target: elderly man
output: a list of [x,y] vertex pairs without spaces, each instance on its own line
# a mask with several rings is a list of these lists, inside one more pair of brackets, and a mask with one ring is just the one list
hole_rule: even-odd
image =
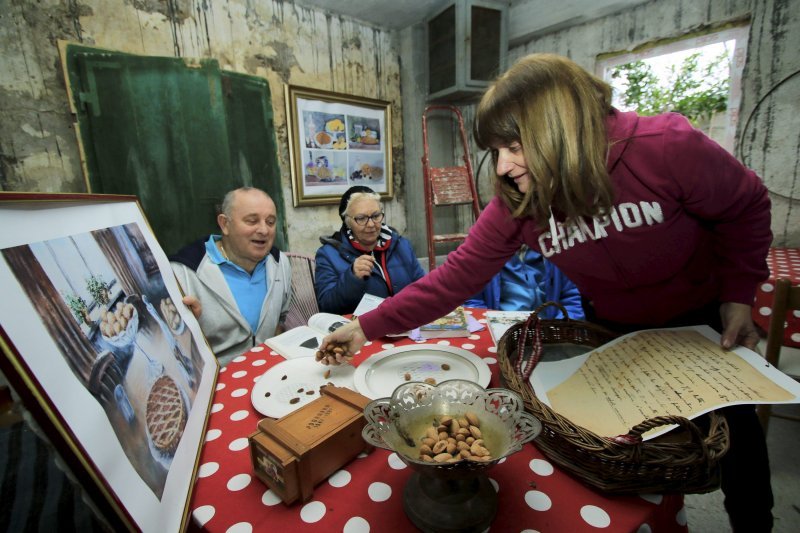
[[184,301],[199,319],[200,325],[212,349],[222,365],[280,331],[290,304],[291,294],[291,267],[288,258],[273,246],[277,221],[276,203],[263,191],[249,186],[226,193],[217,221],[222,235],[212,235],[188,245],[170,258],[173,270],[186,295]]

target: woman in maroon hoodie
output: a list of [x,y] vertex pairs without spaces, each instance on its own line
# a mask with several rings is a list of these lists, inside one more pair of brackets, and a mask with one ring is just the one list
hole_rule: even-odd
[[[646,328],[709,324],[721,332],[724,349],[739,344],[753,349],[759,339],[750,315],[757,284],[768,276],[766,257],[771,242],[769,197],[761,179],[677,113],[645,118],[612,108],[610,86],[565,57],[535,53],[519,60],[488,89],[475,111],[474,134],[477,145],[492,150],[496,173],[496,196],[484,210],[463,245],[449,255],[447,262],[374,310],[333,333],[324,342],[346,343],[352,354],[367,340],[411,329],[443,315],[483,287],[523,243],[540,252],[576,284],[585,300],[587,319],[621,332]],[[731,431],[731,449],[722,461],[722,485],[726,508],[735,531],[770,531],[772,499],[765,439],[752,405],[724,409]]]

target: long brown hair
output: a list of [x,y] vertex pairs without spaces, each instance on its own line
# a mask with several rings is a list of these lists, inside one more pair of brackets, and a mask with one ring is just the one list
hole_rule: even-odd
[[522,58],[496,80],[483,96],[477,108],[473,128],[476,142],[481,149],[492,149],[496,170],[497,156],[496,147],[520,142],[531,178],[531,186],[526,193],[520,193],[513,181],[504,176],[496,176],[495,190],[516,217],[533,216],[540,226],[546,226],[553,208],[570,223],[580,217],[601,216],[611,210],[614,196],[606,164],[609,143],[604,122],[611,109],[611,87],[565,57],[552,54],[532,54]]

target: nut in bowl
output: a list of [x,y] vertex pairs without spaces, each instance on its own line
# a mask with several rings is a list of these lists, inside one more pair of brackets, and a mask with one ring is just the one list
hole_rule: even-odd
[[112,346],[119,348],[123,348],[130,345],[138,331],[139,319],[138,311],[134,305],[128,302],[119,302],[115,307],[113,311],[109,310],[103,316],[99,327],[104,340]]
[[398,386],[390,397],[373,400],[364,409],[366,424],[361,434],[367,442],[377,447],[393,451],[414,470],[404,489],[403,507],[409,519],[421,530],[437,532],[468,531],[480,532],[488,529],[496,513],[498,494],[484,472],[518,450],[541,432],[542,425],[534,416],[525,411],[522,399],[514,392],[504,389],[485,389],[476,383],[465,380],[448,380],[435,385],[419,382],[410,382]]
[[[375,446],[396,452],[403,461],[414,469],[423,471],[434,470],[446,477],[457,477],[458,473],[485,469],[519,450],[523,444],[535,438],[542,429],[541,423],[524,409],[523,400],[515,393],[505,389],[485,389],[473,382],[465,380],[448,380],[436,385],[419,382],[410,382],[397,387],[391,397],[374,400],[365,409],[366,425],[362,433],[365,440]],[[435,457],[441,454],[439,441],[447,442],[451,437],[456,443],[463,442],[472,449],[476,441],[482,441],[474,448],[483,448],[476,454],[449,454],[452,458]],[[440,453],[428,454],[426,448],[435,448]],[[464,445],[455,444],[457,450],[464,450]],[[465,436],[457,440],[458,433]],[[434,443],[426,442],[433,437]],[[461,455],[462,461],[454,456]]]

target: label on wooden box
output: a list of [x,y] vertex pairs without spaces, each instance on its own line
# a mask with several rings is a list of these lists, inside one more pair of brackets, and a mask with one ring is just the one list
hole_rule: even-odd
[[259,422],[258,431],[250,436],[251,457],[256,475],[267,485],[288,505],[297,500],[308,501],[313,493],[313,487],[350,461],[361,452],[371,448],[360,435],[365,423],[362,410],[371,400],[349,389],[329,385],[321,388],[321,397],[278,420],[266,418]]

